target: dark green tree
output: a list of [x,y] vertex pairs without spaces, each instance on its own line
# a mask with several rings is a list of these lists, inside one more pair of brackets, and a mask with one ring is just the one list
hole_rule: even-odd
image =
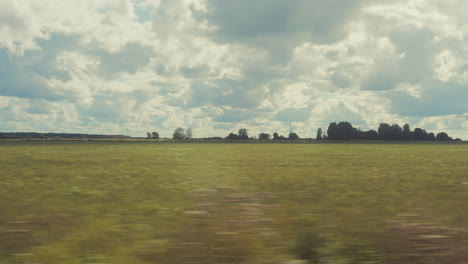
[[448,141],[452,140],[447,133],[443,132],[441,132],[436,135],[436,140],[439,141]]
[[386,123],[381,123],[378,129],[378,131],[379,139],[386,140],[400,140],[404,139],[404,134],[402,128],[397,124],[389,125]]
[[293,132],[290,132],[288,138],[290,140],[298,140],[299,138],[298,134]]
[[173,134],[173,139],[184,139],[185,137],[185,132],[183,128],[180,127],[176,129],[175,130]]
[[352,126],[349,122],[339,122],[337,126],[337,130],[338,132],[336,136],[341,140],[348,140],[357,139],[359,134],[357,129]]
[[269,140],[270,138],[270,134],[266,133],[260,133],[259,135],[259,139],[262,140]]
[[366,131],[360,131],[359,134],[359,139],[366,140],[374,140],[378,139],[378,135],[377,131],[373,130],[370,130]]
[[316,136],[316,140],[322,140],[323,139],[322,134],[322,129],[320,128],[318,128]]
[[186,129],[185,138],[190,139],[194,138],[193,137],[193,135],[192,128],[188,128]]
[[328,128],[327,131],[328,139],[335,140],[333,139],[338,139],[336,138],[337,130],[337,126],[336,122],[332,122],[334,123],[330,123]]
[[239,139],[249,139],[248,133],[247,129],[243,128],[239,129],[238,133]]
[[274,132],[273,135],[273,139],[275,140],[279,139],[279,136],[277,132]]
[[435,134],[431,132],[432,133],[428,133],[426,136],[425,140],[434,141],[436,140]]
[[159,133],[157,132],[152,132],[151,137],[151,138],[155,139],[159,139]]
[[391,129],[389,124],[385,123],[382,123],[379,125],[378,132],[379,139],[386,140],[390,139],[392,136],[392,134]]
[[327,131],[328,137],[328,139],[333,140],[348,140],[357,139],[359,136],[359,131],[350,124],[349,122],[344,121],[337,124],[335,122],[331,123],[330,124]]
[[237,134],[231,133],[225,138],[230,140],[239,139],[239,136]]
[[413,132],[411,130],[409,125],[407,124],[406,123],[403,127],[403,138],[406,140],[411,140],[413,136]]
[[402,140],[403,138],[403,131],[401,127],[397,124],[393,124],[391,127],[392,135],[392,139],[395,140]]
[[425,140],[427,137],[427,132],[424,130],[420,128],[415,128],[414,133],[414,140]]

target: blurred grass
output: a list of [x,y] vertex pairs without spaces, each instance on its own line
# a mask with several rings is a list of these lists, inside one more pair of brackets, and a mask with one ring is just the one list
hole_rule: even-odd
[[[321,259],[334,259],[334,263],[385,263],[385,240],[391,232],[387,221],[397,219],[399,214],[423,210],[430,215],[430,221],[455,228],[468,228],[468,149],[465,145],[345,144],[317,144],[311,145],[279,144],[171,144],[91,142],[17,142],[0,144],[0,263],[192,263],[190,259],[208,263],[279,263],[284,260],[299,258],[301,254],[319,254]],[[314,247],[300,244],[310,240]],[[185,252],[185,258],[181,258],[178,252]],[[234,255],[247,256],[238,260]],[[264,200],[262,193],[271,197]]]

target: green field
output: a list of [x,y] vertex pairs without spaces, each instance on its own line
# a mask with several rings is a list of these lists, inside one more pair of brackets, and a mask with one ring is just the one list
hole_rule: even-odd
[[452,144],[179,144],[90,142],[7,142],[0,142],[0,263],[246,263],[468,263],[466,227],[468,227],[468,146]]

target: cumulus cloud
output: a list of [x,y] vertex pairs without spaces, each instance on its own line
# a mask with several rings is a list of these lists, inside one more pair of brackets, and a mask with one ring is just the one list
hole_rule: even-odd
[[192,127],[196,136],[224,136],[243,126],[255,133],[276,131],[286,135],[291,129],[306,137],[313,137],[318,127],[326,129],[329,122],[347,120],[363,129],[376,128],[380,122],[406,123],[442,130],[467,138],[468,89],[468,46],[466,42],[468,28],[463,10],[468,8],[466,1],[405,0],[389,1],[351,0],[347,1],[289,0],[234,0],[101,0],[62,1],[4,0],[0,4],[0,130],[112,133],[124,133],[143,137],[146,131],[159,131],[162,136],[170,136],[177,126]]
[[23,60],[17,60],[13,57],[0,50],[0,59],[2,63],[0,65],[0,95],[13,96],[23,98],[43,98],[51,100],[56,100],[63,99],[63,96],[58,92],[49,87],[48,81],[45,77],[31,69],[29,63]]
[[266,37],[273,36],[281,38],[285,41],[311,41],[321,43],[325,43],[334,42],[343,38],[346,34],[346,24],[357,12],[362,1],[358,0],[352,0],[344,2],[340,1],[298,0],[287,1],[277,0],[264,0],[250,1],[244,0],[236,1],[220,0],[208,0],[209,12],[204,17],[217,26],[219,39],[228,42],[262,42],[261,39]]

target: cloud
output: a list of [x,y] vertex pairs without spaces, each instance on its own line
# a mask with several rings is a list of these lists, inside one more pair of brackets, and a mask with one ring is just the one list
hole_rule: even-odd
[[309,108],[288,108],[277,113],[275,117],[276,120],[284,122],[303,122],[307,120],[308,120],[311,115],[310,110]]
[[130,43],[124,47],[118,52],[114,53],[110,53],[97,50],[90,51],[90,54],[93,54],[99,62],[99,65],[97,71],[99,76],[105,78],[112,79],[122,73],[128,73],[132,74],[136,73],[139,69],[146,66],[151,60],[155,53],[151,47],[145,47],[140,44],[136,43]]
[[248,109],[257,108],[265,98],[267,91],[266,87],[258,86],[258,84],[246,81],[237,81],[229,79],[219,79],[219,80],[207,82],[194,82],[190,88],[190,100],[189,104],[192,106],[202,106],[208,104],[218,106],[225,106]]
[[419,96],[408,96],[408,94],[399,90],[389,92],[387,96],[392,102],[392,108],[393,112],[406,116],[422,116],[426,117],[431,116],[442,116],[456,114],[463,114],[468,112],[468,92],[467,85],[454,82],[432,82],[434,83],[425,84],[420,92]]
[[56,102],[45,101],[41,99],[30,99],[0,96],[0,122],[2,125],[1,131],[43,132],[55,132],[59,131],[64,132],[84,132],[86,129],[80,121],[78,113],[73,105]]
[[257,112],[253,113],[249,111],[244,109],[228,108],[226,109],[222,109],[220,114],[216,116],[212,119],[216,122],[227,123],[236,123],[236,125],[241,125],[238,123],[243,123],[244,121],[256,118],[261,114]]
[[5,52],[0,49],[0,95],[9,96],[14,96],[24,98],[44,98],[50,100],[59,100],[63,98],[63,95],[51,88],[48,84],[48,80],[40,74],[28,68],[27,62],[16,60]]
[[277,36],[286,39],[296,39],[300,41],[311,41],[321,43],[327,43],[339,40],[345,36],[345,24],[355,14],[362,1],[352,0],[344,2],[340,1],[296,0],[289,1],[275,0],[266,0],[250,1],[244,0],[236,1],[220,0],[208,0],[209,11],[203,16],[211,23],[217,25],[217,37],[225,42],[252,41],[254,42],[266,37],[267,41],[269,36]]
[[421,120],[417,125],[435,133],[442,132],[450,131],[450,135],[453,138],[466,138],[466,131],[468,128],[468,114],[467,113],[459,115],[452,115],[440,116],[428,117]]
[[[314,84],[329,88],[354,88],[360,86],[364,89],[369,86],[375,86],[366,84],[366,79],[371,78],[374,74],[379,76],[381,71],[391,75],[392,69],[392,61],[396,62],[400,60],[402,56],[397,50],[395,46],[388,37],[381,37],[377,38],[366,32],[362,24],[357,23],[349,27],[355,29],[343,41],[332,44],[316,44],[308,42],[296,47],[288,66],[291,76],[297,76],[301,81],[305,81],[314,86]],[[384,80],[378,79],[383,83],[387,84],[389,80]],[[380,66],[384,70],[379,70]]]
[[318,127],[326,128],[330,122],[346,120],[364,129],[377,127],[380,122],[425,125],[455,133],[460,137],[468,137],[466,129],[468,70],[468,28],[464,11],[468,6],[466,1],[407,0],[387,1],[354,0],[344,1],[296,0],[287,1],[277,0],[236,1],[222,0],[103,0],[61,1],[5,0],[0,3],[0,99],[0,130],[83,131],[98,133],[127,133],[140,137],[148,131],[159,131],[162,136],[170,136],[176,127],[194,127],[196,136],[224,136],[243,126],[255,133],[277,131],[286,135],[292,129],[303,137],[314,136]]
[[[434,1],[415,0],[413,1],[396,1],[392,3],[376,4],[366,7],[364,12],[370,32],[374,34],[386,35],[393,44],[401,57],[391,60],[379,61],[371,74],[363,81],[363,89],[370,90],[390,90],[402,83],[427,83],[433,81],[433,76],[440,80],[448,80],[456,75],[466,63],[464,60],[466,48],[462,41],[467,32],[464,25],[460,24],[460,16],[456,16],[453,7],[457,4],[466,5],[457,0],[449,4],[444,4]],[[454,57],[458,57],[463,59],[457,61]],[[449,6],[450,13],[446,13]]]
[[0,40],[0,47],[6,48],[10,52],[16,55],[22,55],[27,50],[35,50],[40,49],[35,40],[47,38],[47,34],[43,31],[32,14],[32,7],[23,1],[5,0],[0,3],[0,34],[3,36]]
[[29,105],[29,106],[26,111],[29,113],[34,114],[51,114],[53,111],[53,107],[51,103],[45,100],[39,99],[35,99],[37,100],[30,100]]

